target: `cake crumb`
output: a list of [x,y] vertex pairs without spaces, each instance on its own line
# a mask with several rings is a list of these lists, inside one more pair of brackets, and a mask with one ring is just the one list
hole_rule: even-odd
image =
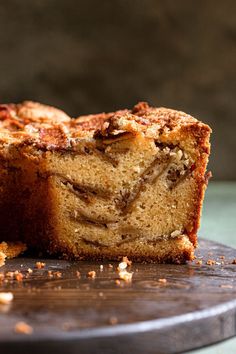
[[37,269],[41,269],[45,267],[46,263],[42,262],[36,262],[35,266]]
[[28,268],[27,271],[30,275],[31,274],[33,273],[33,270],[30,268]]
[[16,281],[17,280],[18,282],[22,281],[24,276],[23,275],[21,272],[16,271],[14,275]]
[[119,279],[116,279],[115,282],[116,285],[120,285],[121,283]]
[[125,280],[123,281],[130,282],[132,280],[133,274],[134,273],[129,272],[126,270],[121,270],[119,273],[119,275],[120,279]]
[[11,303],[11,302],[13,299],[13,293],[9,292],[0,292],[0,304],[5,304],[3,305],[7,304]]
[[10,271],[6,273],[6,277],[9,278],[13,279],[14,277],[14,275],[15,273],[11,271]]
[[233,259],[232,264],[236,264],[236,259]]
[[226,256],[222,255],[218,257],[223,260],[226,258],[224,257]]
[[159,278],[158,281],[159,282],[163,284],[166,284],[167,283],[167,279],[163,278]]
[[4,273],[1,272],[0,275],[0,281],[3,281],[5,277]]
[[113,268],[113,265],[111,264],[108,265],[109,268]]
[[196,260],[195,264],[196,263],[198,265],[202,265],[202,260],[198,260],[200,259]]
[[81,274],[80,271],[76,271],[76,274],[77,278],[81,278]]
[[54,271],[54,276],[58,278],[61,278],[62,277],[62,273],[60,271],[56,271],[55,273]]
[[100,265],[100,271],[103,271],[104,266],[102,265]]
[[94,271],[89,271],[87,275],[88,277],[94,279],[96,276],[96,272]]
[[216,264],[216,261],[211,259],[207,259],[209,260],[206,262],[206,264],[211,266]]
[[53,274],[51,270],[48,270],[47,274],[49,278],[52,278],[53,276]]
[[15,332],[20,334],[24,334],[28,335],[33,333],[33,328],[29,325],[26,323],[22,321],[21,321],[17,323],[16,322],[15,329],[14,327]]

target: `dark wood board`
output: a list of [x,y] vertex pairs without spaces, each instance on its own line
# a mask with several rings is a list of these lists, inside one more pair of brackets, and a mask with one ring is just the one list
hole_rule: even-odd
[[[108,263],[103,262],[104,270],[100,271],[100,263],[90,262],[70,262],[61,260],[45,259],[46,267],[39,270],[35,268],[36,259],[26,257],[8,260],[5,266],[0,269],[2,272],[19,270],[26,274],[29,267],[33,269],[33,273],[21,282],[11,281],[0,283],[0,291],[10,291],[14,293],[14,299],[9,306],[0,305],[0,354],[20,353],[40,354],[44,353],[71,354],[77,353],[86,354],[130,353],[141,354],[181,353],[217,342],[236,335],[236,265],[231,263],[236,256],[236,250],[211,241],[201,240],[196,254],[202,261],[202,266],[195,262],[184,265],[133,264],[129,270],[134,272],[132,282],[118,285],[114,281],[119,277],[116,271],[117,263],[112,261],[113,268],[109,268]],[[34,331],[31,335],[19,334],[14,332],[15,323],[23,321],[32,326]],[[62,278],[48,278],[48,270],[62,272]],[[86,276],[89,270],[95,270],[98,276],[94,279],[90,279]],[[206,264],[208,259],[216,260],[217,264],[211,266]],[[159,278],[167,278],[167,284],[159,282]],[[80,279],[75,275],[78,269],[81,273]],[[226,256],[224,260],[219,256]]]

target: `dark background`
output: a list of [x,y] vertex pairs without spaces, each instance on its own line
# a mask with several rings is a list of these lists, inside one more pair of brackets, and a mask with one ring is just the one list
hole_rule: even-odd
[[140,100],[147,100],[153,105],[170,107],[183,110],[210,124],[213,129],[212,144],[212,156],[210,166],[215,179],[232,180],[236,178],[236,165],[235,161],[236,143],[236,1],[232,0],[219,1],[215,0],[162,0],[112,0],[102,1],[82,0],[7,0],[0,3],[0,102],[17,102],[27,99],[39,101],[60,107],[73,116],[81,114],[113,110],[126,107],[130,107]]

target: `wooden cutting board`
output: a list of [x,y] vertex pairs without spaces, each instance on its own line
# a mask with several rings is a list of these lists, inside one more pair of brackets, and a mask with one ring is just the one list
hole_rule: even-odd
[[[90,262],[72,262],[50,259],[40,259],[47,264],[44,269],[35,269],[36,258],[19,258],[7,261],[6,265],[0,269],[3,272],[19,270],[26,276],[28,267],[34,271],[21,281],[11,280],[0,283],[0,291],[12,291],[15,298],[9,306],[0,305],[0,354],[21,353],[40,354],[44,353],[70,354],[79,353],[83,354],[132,353],[136,354],[180,353],[214,343],[236,335],[236,265],[231,263],[236,256],[236,250],[211,241],[201,240],[195,261],[186,265],[132,264],[133,279],[130,283],[122,281],[120,285],[116,284],[118,277],[116,269],[118,263],[112,262],[113,269],[105,261],[101,272],[100,263]],[[23,321],[33,327],[33,333],[28,335],[15,333],[14,328],[19,321]],[[55,275],[51,279],[48,275],[48,270],[61,272],[61,278]],[[92,270],[96,271],[96,279],[87,278],[87,273]],[[217,261],[215,265],[206,265],[209,259]],[[77,270],[81,272],[81,279],[76,276]],[[166,283],[159,281],[159,279],[167,279]],[[202,260],[202,265],[198,264],[198,260]]]

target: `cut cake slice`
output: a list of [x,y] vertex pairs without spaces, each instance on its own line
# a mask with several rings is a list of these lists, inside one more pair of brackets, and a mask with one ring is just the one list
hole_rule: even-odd
[[2,105],[0,109],[1,129],[0,128],[2,170],[0,180],[1,195],[0,210],[0,232],[2,240],[15,239],[25,242],[31,247],[67,258],[84,259],[105,259],[116,260],[125,255],[136,261],[181,263],[193,259],[199,225],[204,194],[209,175],[205,174],[210,148],[209,142],[210,128],[185,113],[165,108],[153,108],[145,103],[139,103],[131,110],[124,110],[113,113],[84,116],[73,120],[63,112],[54,108],[30,102],[18,105]]

